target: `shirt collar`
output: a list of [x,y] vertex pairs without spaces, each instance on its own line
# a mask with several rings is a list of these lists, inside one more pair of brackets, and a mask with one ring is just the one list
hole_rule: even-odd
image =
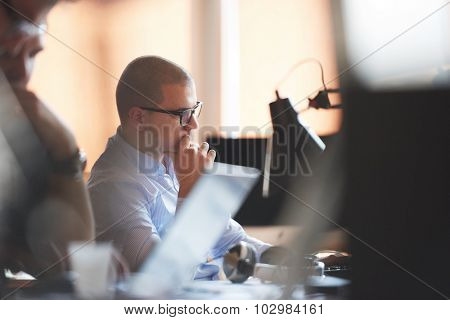
[[[170,157],[164,156],[162,163],[156,160],[151,156],[147,154],[141,152],[137,149],[131,145],[122,137],[121,132],[121,127],[119,126],[116,133],[113,137],[109,138],[107,146],[108,148],[111,147],[116,146],[120,151],[137,169],[139,173],[146,175],[164,175],[168,171],[169,175],[174,176],[174,171],[173,164]],[[163,163],[164,163],[168,166],[167,170]]]

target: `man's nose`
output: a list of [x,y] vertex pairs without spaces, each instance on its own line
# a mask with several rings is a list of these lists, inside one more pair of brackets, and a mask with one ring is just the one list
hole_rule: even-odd
[[194,113],[191,118],[189,122],[185,127],[188,131],[197,129],[199,126],[198,119],[196,115]]

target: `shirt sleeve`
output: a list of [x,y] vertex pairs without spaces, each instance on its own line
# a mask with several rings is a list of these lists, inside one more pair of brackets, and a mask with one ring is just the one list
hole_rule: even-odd
[[232,219],[230,221],[220,240],[216,245],[211,251],[214,259],[223,256],[226,252],[228,250],[239,242],[243,241],[250,244],[255,248],[256,252],[257,260],[259,261],[260,256],[265,250],[271,246],[271,245],[252,237],[248,236],[245,231],[239,223]]
[[136,271],[148,255],[154,245],[160,241],[160,236],[156,228],[151,219],[150,213],[156,196],[155,194],[152,201],[148,198],[148,194],[138,186],[132,183],[122,183],[107,182],[89,188],[96,224],[96,237],[98,241],[111,241],[117,249],[123,256],[127,262],[131,271]]
[[209,259],[213,260],[206,263],[202,263],[197,270],[195,275],[195,279],[208,280],[217,280],[219,272],[222,267],[223,260],[222,258],[229,249],[241,241],[243,241],[254,247],[256,256],[258,262],[262,253],[271,246],[271,245],[247,235],[239,223],[232,219],[230,219],[229,223],[221,238],[215,246],[210,252]]
[[182,205],[185,200],[185,198],[180,198],[180,196],[177,200],[176,211],[178,212],[180,209]]

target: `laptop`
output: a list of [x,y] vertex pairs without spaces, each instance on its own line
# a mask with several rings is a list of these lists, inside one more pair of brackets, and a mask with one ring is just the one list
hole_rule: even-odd
[[178,212],[177,215],[162,241],[154,249],[137,273],[130,278],[127,284],[127,293],[133,297],[144,298],[164,298],[171,297],[184,284],[193,279],[199,264],[206,261],[207,253],[217,242],[226,228],[230,220],[236,213],[259,178],[260,172],[256,169],[219,163],[215,163],[211,170],[203,174]]

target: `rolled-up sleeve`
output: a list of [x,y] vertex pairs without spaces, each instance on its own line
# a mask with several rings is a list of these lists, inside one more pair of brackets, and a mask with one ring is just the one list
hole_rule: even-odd
[[255,250],[257,260],[258,262],[262,253],[271,246],[271,245],[252,237],[248,236],[242,226],[231,218],[227,227],[219,241],[210,252],[210,257],[208,258],[213,260],[200,265],[195,275],[195,279],[208,280],[217,280],[219,272],[222,266],[223,262],[222,258],[229,249],[241,241],[245,242],[251,245]]
[[151,218],[150,211],[155,201],[147,197],[149,193],[142,189],[137,184],[123,182],[119,183],[109,181],[88,187],[94,212],[96,227],[96,233],[97,241],[108,241],[113,243],[113,244],[126,260],[131,271],[136,271],[148,255],[154,245],[160,241],[160,236]]
[[270,247],[270,244],[265,243],[255,238],[248,236],[242,226],[234,220],[230,218],[230,221],[219,242],[215,246],[212,251],[214,258],[223,256],[227,251],[229,249],[236,244],[241,241],[246,242],[250,244],[254,247],[256,251],[256,255],[258,260],[262,252],[263,252]]

